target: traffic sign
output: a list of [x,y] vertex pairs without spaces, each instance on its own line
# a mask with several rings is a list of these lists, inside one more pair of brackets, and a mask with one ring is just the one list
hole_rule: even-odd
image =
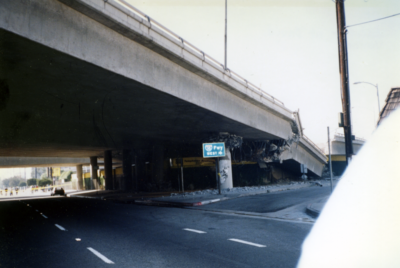
[[52,176],[59,177],[60,177],[61,173],[61,169],[60,167],[56,167],[54,168],[53,168],[52,172]]
[[225,145],[222,141],[222,143],[203,143],[203,158],[218,157],[224,157],[225,155]]

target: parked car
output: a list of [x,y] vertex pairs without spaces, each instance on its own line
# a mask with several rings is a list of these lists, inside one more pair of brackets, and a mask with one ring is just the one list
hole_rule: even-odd
[[65,192],[63,188],[61,187],[54,187],[51,193],[51,196],[58,195],[65,195]]

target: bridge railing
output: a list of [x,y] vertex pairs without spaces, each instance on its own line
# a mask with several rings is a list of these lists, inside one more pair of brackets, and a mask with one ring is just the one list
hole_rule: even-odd
[[[155,26],[156,27],[164,32],[169,36],[175,39],[176,41],[181,42],[184,47],[187,46],[205,60],[207,59],[209,63],[210,62],[217,68],[229,76],[241,81],[248,88],[262,97],[265,97],[269,99],[274,103],[284,107],[284,103],[258,87],[230,69],[225,69],[225,66],[217,60],[205,53],[194,45],[187,41],[164,26],[141,11],[130,4],[123,0],[116,0],[119,2],[150,23],[151,27]],[[106,2],[108,0],[103,0]]]
[[324,150],[323,150],[308,138],[307,136],[303,134],[302,137],[302,138],[308,142],[312,145],[320,152],[324,155],[325,155],[325,154]]

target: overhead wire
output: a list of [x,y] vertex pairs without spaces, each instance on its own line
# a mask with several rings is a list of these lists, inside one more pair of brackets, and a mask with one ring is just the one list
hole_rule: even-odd
[[369,21],[361,23],[351,25],[347,26],[346,27],[346,28],[360,25],[369,23],[385,19],[400,15],[400,13],[399,13],[385,17]]
[[[345,28],[361,25],[374,22],[377,21],[383,20],[386,19],[400,15],[400,13],[396,13],[398,14],[395,14],[385,17],[373,20],[360,23],[347,26]],[[342,1],[344,4],[345,0],[331,0],[332,2],[337,3],[337,1]]]

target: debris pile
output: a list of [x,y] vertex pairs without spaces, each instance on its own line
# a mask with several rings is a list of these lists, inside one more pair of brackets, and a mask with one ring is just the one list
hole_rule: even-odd
[[[221,190],[221,194],[234,193],[242,193],[261,192],[266,191],[264,192],[269,192],[269,189],[281,188],[281,187],[285,186],[281,184],[273,184],[275,185],[259,186],[252,186],[236,187],[232,188],[224,189]],[[207,189],[205,190],[201,190],[192,192],[178,193],[171,193],[171,197],[175,196],[176,197],[192,196],[209,195],[218,195],[218,190],[216,189]],[[325,186],[321,183],[317,181],[293,181],[285,185],[297,185],[308,184],[312,187],[313,185],[322,187]],[[326,184],[326,182],[323,183]]]

